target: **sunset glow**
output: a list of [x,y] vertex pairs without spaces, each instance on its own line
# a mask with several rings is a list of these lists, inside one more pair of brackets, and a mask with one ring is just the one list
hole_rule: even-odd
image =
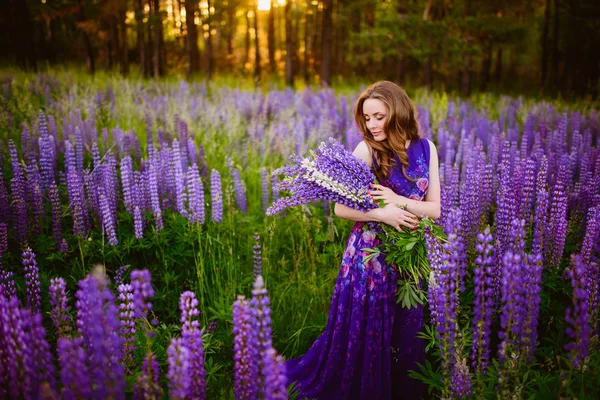
[[[258,0],[258,10],[261,11],[266,11],[270,9],[270,1],[272,0]],[[276,0],[275,3],[277,6],[281,6],[285,5],[285,0]]]

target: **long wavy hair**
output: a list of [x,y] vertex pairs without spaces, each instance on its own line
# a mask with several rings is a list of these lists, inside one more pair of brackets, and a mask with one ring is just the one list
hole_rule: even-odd
[[[385,81],[380,81],[373,84],[362,93],[356,102],[354,109],[354,117],[365,141],[375,152],[376,165],[374,171],[379,181],[388,177],[390,170],[396,162],[395,154],[402,165],[402,172],[405,178],[412,182],[416,180],[407,176],[406,171],[408,164],[408,157],[406,149],[406,140],[414,141],[420,139],[418,123],[415,117],[414,106],[405,91],[393,82]],[[368,99],[377,99],[383,102],[387,108],[388,113],[384,126],[384,132],[388,138],[382,141],[376,141],[373,136],[367,128],[363,110],[363,104]]]

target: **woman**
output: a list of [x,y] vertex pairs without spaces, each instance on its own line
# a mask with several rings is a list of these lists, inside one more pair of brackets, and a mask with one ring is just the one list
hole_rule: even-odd
[[376,175],[380,185],[373,185],[370,194],[374,200],[383,200],[387,206],[364,213],[339,204],[335,206],[336,216],[356,221],[350,235],[335,288],[326,329],[305,355],[286,362],[289,383],[295,382],[301,398],[334,399],[406,399],[421,398],[424,385],[408,376],[408,370],[417,369],[416,362],[424,363],[425,355],[423,339],[417,339],[417,333],[423,330],[423,307],[405,309],[396,303],[398,273],[396,266],[386,264],[382,254],[363,264],[364,248],[376,247],[381,242],[364,223],[372,221],[389,224],[399,230],[403,227],[416,229],[418,217],[425,215],[436,220],[440,213],[440,189],[437,152],[432,142],[420,138],[413,105],[405,92],[392,82],[381,81],[374,84],[362,93],[355,105],[355,119],[364,139],[352,153],[367,163]]

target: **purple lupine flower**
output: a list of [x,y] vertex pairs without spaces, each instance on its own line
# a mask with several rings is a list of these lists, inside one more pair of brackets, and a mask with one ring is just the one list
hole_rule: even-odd
[[212,203],[211,210],[212,221],[218,223],[222,221],[223,215],[223,205],[222,192],[221,179],[220,175],[218,171],[213,169],[211,172],[211,199]]
[[139,374],[133,389],[133,399],[138,400],[160,400],[162,393],[162,389],[159,383],[159,366],[153,353],[148,352],[146,355],[143,362],[140,375]]
[[175,187],[175,205],[176,209],[183,217],[187,217],[187,211],[185,207],[186,200],[185,183],[185,176],[182,167],[181,153],[179,143],[176,139],[172,144],[170,161],[171,159],[171,168],[173,171]]
[[485,164],[481,181],[481,192],[480,211],[480,215],[487,216],[490,210],[493,200],[493,169],[494,167],[490,164]]
[[50,304],[52,308],[50,315],[59,337],[65,337],[71,332],[71,320],[69,313],[68,299],[66,293],[66,281],[62,278],[51,278],[50,283],[49,290]]
[[266,212],[268,208],[269,204],[269,181],[268,172],[266,168],[262,168],[261,171],[261,177],[262,199],[262,208],[263,212]]
[[80,289],[76,292],[77,324],[78,332],[82,338],[87,360],[88,370],[93,389],[93,398],[106,398],[110,397],[118,399],[124,398],[125,383],[124,378],[124,369],[120,363],[121,359],[122,342],[119,333],[120,325],[113,295],[109,289],[102,270],[96,270],[93,275],[89,275],[78,283]]
[[143,237],[143,218],[142,214],[138,205],[136,205],[134,209],[134,228],[135,238],[138,239],[142,239]]
[[552,195],[550,203],[550,208],[548,229],[549,247],[546,258],[552,266],[558,266],[563,253],[567,230],[567,196],[565,187],[567,179],[567,161],[563,159],[559,168],[559,173],[552,191]]
[[83,238],[87,234],[88,220],[88,212],[83,190],[83,184],[76,170],[72,169],[67,174],[67,184],[69,195],[70,207],[73,220],[73,234],[78,237]]
[[136,331],[134,318],[135,306],[133,300],[133,288],[131,284],[120,284],[117,288],[119,293],[118,297],[118,301],[120,325],[120,334],[124,344],[121,364],[128,370],[133,364],[133,357],[132,353],[135,349],[135,335]]
[[154,160],[149,160],[148,179],[148,189],[152,211],[154,215],[156,227],[156,232],[160,231],[163,227],[163,223],[161,210],[159,197],[158,184],[158,176],[157,163],[156,159]]
[[259,395],[264,394],[264,380],[265,376],[264,369],[263,358],[268,349],[272,347],[272,336],[270,303],[262,276],[258,275],[255,280],[252,292],[252,298],[250,302],[250,306],[253,310],[255,318],[259,357],[258,361],[260,374],[259,375]]
[[254,237],[255,243],[253,247],[253,251],[254,269],[253,267],[254,275],[254,279],[256,280],[259,275],[262,275],[262,253],[260,243],[260,237],[258,233],[255,233]]
[[444,253],[442,253],[438,271],[436,271],[436,279],[441,293],[437,294],[438,301],[437,304],[443,308],[437,311],[436,315],[438,319],[436,322],[436,328],[448,349],[448,353],[444,356],[449,362],[453,362],[454,352],[453,348],[456,334],[456,319],[458,303],[459,275],[459,263],[462,257],[461,254],[464,250],[462,243],[462,239],[458,234],[460,227],[461,215],[460,210],[453,209],[448,216],[447,225],[448,242],[443,244]]
[[116,226],[116,215],[112,211],[110,205],[108,196],[103,186],[99,186],[99,202],[102,220],[102,224],[104,231],[108,237],[108,241],[111,246],[118,246],[118,241],[115,230]]
[[537,174],[536,187],[536,194],[535,213],[532,244],[532,253],[537,254],[542,254],[547,240],[545,236],[545,230],[547,225],[549,197],[547,189],[547,169],[548,165],[546,156],[544,155],[541,160],[539,169]]
[[258,393],[257,381],[259,376],[259,372],[257,360],[258,354],[257,331],[255,328],[255,314],[244,296],[239,295],[233,306],[234,362],[234,393],[236,399],[247,400],[257,399]]
[[3,395],[10,398],[37,398],[41,385],[48,385],[51,393],[56,386],[54,377],[55,373],[50,348],[45,338],[45,332],[41,323],[42,319],[39,313],[32,314],[30,310],[20,308],[18,299],[14,297],[9,298],[0,290],[0,360],[0,382]]
[[450,378],[449,389],[453,391],[455,395],[460,395],[471,388],[467,380],[468,374],[468,368],[465,360],[457,352],[457,345],[456,341],[458,326],[457,322],[458,306],[458,291],[460,287],[460,264],[464,262],[463,258],[464,248],[462,237],[458,235],[461,225],[461,211],[452,209],[448,216],[446,230],[448,237],[448,242],[442,245],[444,250],[441,256],[434,246],[432,238],[426,239],[429,259],[433,261],[431,265],[432,276],[430,280],[429,298],[434,301],[430,304],[432,319],[435,324],[437,339],[445,375]]
[[62,225],[61,220],[62,216],[61,211],[61,207],[58,189],[55,182],[51,181],[48,187],[48,190],[51,207],[52,219],[52,236],[57,247],[57,248],[61,249],[62,239]]
[[41,179],[35,159],[26,165],[26,170],[27,182],[26,186],[27,202],[29,206],[29,210],[31,230],[34,235],[40,235],[40,223],[45,217],[43,194],[41,183]]
[[527,302],[524,282],[526,265],[527,260],[524,251],[524,228],[525,220],[514,219],[511,224],[510,239],[510,246],[504,254],[501,274],[502,278],[501,283],[501,300],[503,304],[500,318],[501,328],[499,333],[499,337],[502,341],[499,347],[499,357],[502,362],[512,357],[512,354],[521,354],[522,348],[519,347],[520,336],[524,334],[524,326],[527,313],[526,306]]
[[58,340],[57,350],[60,367],[60,374],[62,386],[62,395],[64,399],[71,400],[85,398],[92,398],[93,389],[92,388],[92,382],[88,371],[86,351],[84,347],[84,339],[81,337],[63,337]]
[[496,262],[494,276],[495,288],[494,286],[495,304],[498,300],[500,295],[500,271],[504,254],[509,242],[509,235],[511,223],[516,213],[511,167],[511,153],[510,144],[507,140],[504,144],[500,169],[500,185],[498,189],[497,202],[497,208],[494,220],[495,234],[494,234],[496,241],[495,250]]
[[172,399],[183,399],[187,398],[189,388],[193,379],[190,373],[190,353],[188,349],[184,344],[182,338],[173,338],[167,350],[167,360],[169,367],[168,371],[169,387],[169,397]]
[[31,347],[31,359],[28,364],[30,365],[30,371],[34,374],[32,395],[35,396],[43,385],[47,383],[51,393],[56,389],[55,368],[53,362],[53,357],[50,346],[46,339],[46,333],[42,323],[42,315],[38,312],[32,315],[29,310],[22,310],[29,316],[26,318],[30,320],[28,345]]
[[9,139],[9,152],[12,164],[13,176],[11,179],[11,204],[16,236],[19,242],[22,243],[26,242],[28,238],[28,217],[26,199],[26,190],[25,179],[22,167],[18,159],[16,147],[13,141]]
[[477,267],[474,271],[474,292],[475,296],[474,313],[472,330],[473,334],[472,357],[473,364],[478,374],[485,374],[487,366],[489,365],[491,328],[493,308],[493,269],[494,265],[493,248],[493,238],[490,232],[490,228],[487,226],[483,233],[477,235],[477,241],[475,248],[477,252],[477,256],[475,260]]
[[259,347],[261,354],[265,353],[267,349],[271,347],[272,343],[271,334],[271,317],[270,302],[268,296],[268,292],[265,287],[263,279],[261,275],[258,275],[254,282],[254,287],[252,291],[252,299],[250,302],[251,307],[253,307],[256,313],[257,336]]
[[133,290],[133,298],[135,306],[135,314],[136,318],[146,318],[148,311],[152,309],[152,304],[150,300],[155,295],[151,282],[151,277],[150,272],[146,269],[142,270],[133,270],[130,275],[131,283]]
[[191,165],[198,164],[198,158],[196,150],[196,146],[193,140],[194,139],[188,138],[186,144],[187,153],[189,160],[189,164]]
[[536,161],[529,157],[526,162],[523,180],[523,184],[519,206],[520,206],[519,218],[526,220],[527,225],[529,225],[532,214],[532,209],[535,187],[535,177]]
[[65,149],[64,162],[65,172],[67,173],[71,171],[76,171],[75,156],[75,151],[71,143],[67,140],[66,139],[64,143]]
[[133,214],[134,206],[134,196],[133,192],[134,188],[133,165],[131,157],[127,156],[121,160],[121,176],[123,196],[123,201],[126,209],[129,213]]
[[588,291],[589,287],[589,281],[585,279],[588,274],[587,269],[590,268],[583,263],[581,256],[575,254],[571,256],[571,267],[568,272],[573,290],[572,307],[567,308],[565,315],[565,320],[567,323],[566,333],[573,340],[565,346],[565,350],[569,351],[569,358],[571,363],[574,368],[579,368],[585,365],[590,350],[591,324],[589,312],[590,306],[590,300]]
[[188,206],[189,212],[187,213],[189,221],[193,223],[204,224],[205,218],[204,195],[204,190],[197,165],[195,163],[187,170],[187,176],[188,194],[189,202]]
[[241,211],[243,215],[246,215],[247,210],[246,189],[245,183],[242,180],[238,169],[234,169],[232,173],[232,177],[234,185],[235,195],[237,207]]
[[130,265],[121,265],[116,271],[113,278],[115,286],[117,287],[124,283],[124,275],[127,271],[129,269]]
[[75,127],[75,166],[78,172],[82,172],[84,165],[84,153],[83,134],[79,127]]
[[437,324],[439,319],[437,313],[443,311],[443,305],[439,302],[443,300],[437,296],[442,293],[437,278],[441,271],[442,249],[440,244],[434,237],[428,229],[426,229],[425,240],[427,251],[427,255],[430,266],[431,273],[430,274],[428,288],[428,301],[430,312],[431,325],[437,326]]
[[286,369],[282,358],[272,347],[266,351],[263,357],[263,362],[264,366],[263,370],[264,378],[264,400],[288,400]]
[[540,296],[543,266],[542,263],[542,256],[539,252],[538,254],[531,254],[527,255],[527,261],[525,271],[525,282],[526,314],[524,325],[524,332],[520,339],[520,344],[524,353],[528,355],[530,360],[532,360],[537,346],[537,328],[540,305]]
[[26,289],[27,296],[26,301],[27,306],[33,311],[36,312],[40,310],[41,304],[41,287],[39,275],[39,269],[37,266],[36,257],[31,248],[27,247],[25,251],[22,254],[22,263],[24,268]]
[[480,207],[479,200],[480,194],[478,189],[480,185],[478,176],[473,165],[469,162],[465,168],[465,182],[461,185],[460,196],[460,208],[462,212],[462,217],[461,236],[463,237],[466,247],[469,248],[477,230],[479,222],[479,215]]
[[280,196],[280,193],[278,185],[279,183],[279,179],[276,173],[273,173],[271,178],[272,198],[273,203],[275,203],[279,200]]
[[597,244],[600,240],[600,203],[598,205],[588,210],[586,229],[581,249],[582,262],[589,266],[592,261],[593,250],[594,244]]
[[23,357],[23,353],[28,345],[23,329],[24,322],[21,318],[21,310],[19,307],[19,299],[15,296],[7,297],[2,291],[2,286],[0,286],[0,354],[2,362],[0,362],[0,380],[3,397],[5,394],[7,398],[18,398],[22,396],[23,389],[21,385],[29,383],[30,376],[25,383],[24,369],[20,367]]
[[469,371],[466,358],[456,362],[452,371],[450,379],[450,388],[456,398],[468,398],[471,394],[471,381]]
[[266,215],[272,215],[286,208],[319,200],[329,200],[364,212],[377,207],[367,194],[370,185],[375,177],[365,162],[355,157],[338,142],[331,138],[329,144],[322,143],[312,156],[304,159],[298,156],[292,157],[292,163],[277,170],[276,174],[286,175],[286,179],[278,184],[280,190],[289,190],[293,196],[286,198],[281,198],[269,208]]
[[38,116],[40,134],[39,143],[39,149],[40,155],[39,162],[43,188],[47,189],[51,182],[55,182],[55,173],[54,169],[56,161],[55,158],[56,156],[53,142],[49,134],[45,116],[40,109]]
[[214,334],[216,332],[218,325],[218,320],[215,319],[210,321],[208,326],[206,330],[206,333],[210,334]]
[[16,297],[17,295],[16,286],[14,280],[14,276],[13,272],[4,270],[0,263],[0,297],[4,295],[7,298]]
[[[105,156],[106,160],[106,165],[103,169],[103,174],[102,178],[109,204],[112,215],[116,216],[118,209],[118,202],[119,198],[118,193],[118,179],[117,164],[115,156],[111,153],[107,153]],[[116,217],[114,220],[116,224]]]
[[198,321],[195,319],[199,316],[198,303],[194,293],[189,290],[181,294],[180,303],[181,317],[183,341],[183,346],[187,348],[190,356],[189,363],[189,373],[193,378],[187,392],[188,396],[195,399],[204,399],[206,395],[205,392],[206,388],[204,364],[204,358],[202,337]]

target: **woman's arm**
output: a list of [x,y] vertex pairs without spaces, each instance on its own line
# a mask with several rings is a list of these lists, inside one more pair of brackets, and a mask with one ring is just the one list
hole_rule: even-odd
[[427,193],[423,201],[415,200],[402,196],[396,194],[390,189],[380,185],[372,185],[376,190],[371,191],[374,200],[382,200],[387,204],[395,204],[401,207],[406,207],[408,211],[417,216],[427,216],[432,219],[437,219],[440,215],[441,204],[439,172],[439,164],[437,152],[435,145],[430,141],[428,141],[430,146],[429,181]]
[[[365,212],[358,211],[344,205],[336,203],[334,211],[338,217],[355,221],[366,222],[372,221],[385,223],[394,227],[399,230],[401,225],[411,228],[416,227],[416,215],[397,207],[390,207],[378,208]],[[372,160],[370,151],[366,143],[363,140],[354,150],[353,155],[367,163],[371,167]]]

